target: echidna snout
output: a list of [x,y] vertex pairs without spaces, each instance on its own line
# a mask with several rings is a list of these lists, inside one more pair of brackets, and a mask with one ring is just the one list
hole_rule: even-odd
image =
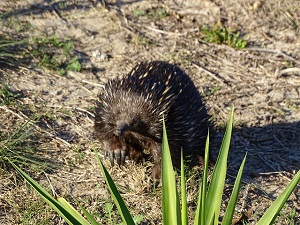
[[129,126],[126,122],[122,121],[117,121],[116,124],[116,128],[115,132],[114,132],[116,136],[120,136],[124,134],[124,133],[131,128]]

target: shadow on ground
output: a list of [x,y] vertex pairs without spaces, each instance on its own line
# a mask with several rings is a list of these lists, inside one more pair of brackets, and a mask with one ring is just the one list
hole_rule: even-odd
[[[281,123],[269,125],[261,127],[244,127],[236,129],[234,127],[231,142],[231,147],[229,153],[229,174],[236,174],[245,154],[248,154],[243,175],[244,179],[252,179],[260,175],[284,172],[290,172],[292,173],[300,169],[300,121],[290,123]],[[224,131],[217,133],[215,142],[217,142],[216,146],[220,146],[220,145]],[[214,149],[212,154],[216,157],[218,152]]]

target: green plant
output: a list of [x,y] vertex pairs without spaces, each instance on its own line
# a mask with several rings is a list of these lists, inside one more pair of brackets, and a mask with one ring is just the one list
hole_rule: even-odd
[[54,70],[59,74],[64,75],[68,70],[77,71],[81,71],[81,65],[76,56],[74,56],[74,51],[73,42],[66,40],[58,40],[56,36],[51,37],[37,38],[33,38],[30,44],[29,51],[32,56],[38,60],[38,66],[47,68],[48,69]]
[[[12,196],[8,197],[5,198],[5,200],[14,210],[15,214],[13,215],[15,224],[25,225],[30,224],[36,224],[40,225],[53,224],[53,216],[57,216],[51,211],[53,211],[50,206],[46,204],[42,201],[39,201],[40,198],[36,193],[34,189],[30,187],[26,184],[23,185],[27,187],[28,191],[27,192],[30,197],[28,198],[20,198],[19,196],[18,190],[22,189],[23,184],[20,184],[20,186],[18,185],[15,190],[17,193],[13,192],[17,195],[13,197]],[[47,217],[44,217],[46,213]]]
[[[209,139],[209,134],[206,142],[204,166],[203,174],[199,192],[199,196],[194,223],[196,225],[205,225],[210,224],[215,225],[219,224],[219,215],[226,172],[228,151],[231,137],[233,118],[233,109],[228,123],[219,154],[211,179],[208,186],[208,159],[209,151],[208,147]],[[163,220],[163,224],[168,225],[182,224],[187,225],[187,213],[186,211],[187,205],[185,193],[185,180],[183,158],[181,162],[181,194],[182,198],[180,206],[179,194],[176,187],[175,176],[173,168],[167,138],[166,128],[163,120],[163,141],[162,146],[163,150],[162,161],[162,188],[163,198],[162,202]],[[55,199],[18,167],[12,161],[11,163],[26,181],[34,188],[35,188],[48,204],[54,209],[70,224],[98,224],[84,208],[80,207],[89,222],[85,219],[68,203],[62,198]],[[298,172],[279,197],[273,203],[258,222],[258,225],[273,224],[281,209],[300,180],[300,170]],[[122,218],[124,224],[135,224],[133,218],[130,214],[113,181],[100,159],[96,150],[95,155],[105,179],[107,185],[116,206]],[[238,173],[230,199],[224,216],[222,222],[223,225],[227,225],[231,224],[240,186],[241,177],[246,158],[245,156]]]
[[24,47],[27,42],[28,41],[22,40],[14,40],[10,38],[5,37],[4,35],[0,35],[0,65],[11,66],[15,66],[20,64],[20,61],[19,61],[22,56],[22,54]]
[[50,161],[42,156],[41,151],[35,148],[35,140],[36,138],[33,124],[35,122],[26,121],[28,122],[19,123],[17,124],[9,130],[0,133],[0,168],[6,170],[10,167],[10,163],[8,162],[8,158],[12,162],[17,163],[33,170],[38,171],[43,170],[47,168],[53,168],[58,165]]
[[[120,218],[116,209],[115,205],[112,202],[111,204],[111,199],[107,199],[108,202],[105,202],[100,211],[102,211],[102,215],[99,215],[99,209],[97,214],[97,216],[94,214],[97,219],[97,217],[101,218],[101,222],[105,224],[116,225],[114,224],[123,225],[124,223],[119,221]],[[145,216],[139,215],[135,215],[133,218],[134,224],[139,224],[143,221],[144,217]]]
[[149,10],[145,10],[137,9],[133,11],[133,14],[136,16],[146,16],[150,19],[154,20],[158,20],[166,17],[167,15],[168,17],[168,14],[164,8],[160,7],[156,8],[154,8]]
[[242,49],[246,47],[247,44],[247,40],[246,40],[241,36],[239,32],[231,31],[224,27],[214,26],[216,27],[210,28],[206,26],[205,25],[202,29],[202,34],[203,32],[205,41],[209,42],[213,42],[219,44],[225,44],[234,48]]
[[133,11],[133,14],[137,16],[143,16],[147,15],[147,12],[145,10],[137,9]]
[[141,35],[137,34],[139,35],[134,36],[133,40],[132,40],[135,45],[139,46],[139,45],[147,47],[156,43],[152,41],[152,40],[145,36]]
[[288,22],[292,28],[293,30],[297,31],[299,30],[299,26],[296,19],[295,19],[289,11],[285,11],[287,12],[284,12],[284,14],[286,17],[288,21]]
[[20,94],[14,93],[5,83],[1,82],[0,83],[0,106],[6,105],[10,106],[13,105],[20,96]]
[[82,163],[85,157],[86,157],[84,152],[82,151],[81,146],[79,143],[78,145],[77,145],[72,148],[74,153],[74,154],[68,162],[67,162],[69,166],[74,166]]

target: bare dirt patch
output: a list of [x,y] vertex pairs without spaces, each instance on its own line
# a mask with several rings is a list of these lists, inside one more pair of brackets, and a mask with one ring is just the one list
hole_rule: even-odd
[[[0,79],[13,90],[22,93],[18,106],[0,106],[0,132],[8,132],[16,125],[38,114],[40,120],[33,126],[38,138],[36,148],[45,150],[45,156],[64,165],[61,169],[48,172],[33,174],[43,186],[51,190],[50,181],[56,193],[67,197],[70,201],[77,200],[96,216],[99,221],[105,224],[108,214],[103,208],[110,200],[92,150],[100,145],[93,138],[93,103],[102,85],[107,79],[124,75],[138,62],[144,60],[164,60],[177,64],[191,76],[202,95],[216,124],[215,146],[219,145],[230,110],[231,105],[235,105],[235,127],[229,161],[229,174],[234,177],[245,153],[248,153],[241,196],[237,209],[237,215],[252,211],[248,223],[254,224],[274,198],[279,194],[300,168],[300,43],[299,39],[300,13],[300,3],[296,0],[287,2],[275,1],[234,0],[204,1],[110,1],[103,2],[95,1],[36,1],[24,0],[19,2],[11,1],[1,2],[1,34],[22,38],[55,36],[59,39],[72,40],[76,54],[82,66],[81,72],[68,71],[63,77],[53,71],[38,67],[36,62],[16,68],[0,68]],[[129,163],[125,168],[111,168],[110,172],[118,185],[133,215],[143,215],[144,224],[161,224],[160,190],[153,191],[149,176],[149,165],[136,165]],[[5,172],[0,173],[0,224],[20,224],[26,219],[25,206],[40,199],[19,183],[15,183]],[[246,49],[235,49],[226,45],[205,42],[201,30],[204,25],[209,26],[221,25],[233,30],[239,31],[249,39]],[[290,224],[289,217],[293,217],[294,224],[300,224],[300,191],[299,186],[291,197],[276,224]],[[47,210],[44,216],[35,215],[36,220],[28,219],[26,224],[38,224],[45,220],[50,224],[63,224],[60,218]],[[196,192],[197,176],[193,174],[189,182],[189,194],[190,214],[192,217],[197,196]],[[231,188],[232,180],[229,175],[226,194]],[[111,224],[116,224],[118,219],[113,216]],[[294,217],[290,213],[292,208],[296,213]],[[217,147],[213,151],[217,156]]]

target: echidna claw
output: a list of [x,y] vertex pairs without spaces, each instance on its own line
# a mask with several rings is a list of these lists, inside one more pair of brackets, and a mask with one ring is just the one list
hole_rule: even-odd
[[121,164],[122,166],[125,165],[126,151],[122,150],[121,153]]
[[107,152],[107,154],[108,154],[111,165],[112,166],[114,166],[114,152]]
[[119,149],[116,154],[116,151],[115,154],[115,158],[117,162],[117,163],[120,167],[121,163],[121,155]]
[[121,164],[122,166],[125,165],[125,161],[127,154],[128,153],[124,150],[121,150],[117,149],[119,150],[110,151],[106,150],[104,154],[105,158],[108,157],[110,162],[111,166],[114,166],[114,162],[116,159],[116,163],[120,166]]

